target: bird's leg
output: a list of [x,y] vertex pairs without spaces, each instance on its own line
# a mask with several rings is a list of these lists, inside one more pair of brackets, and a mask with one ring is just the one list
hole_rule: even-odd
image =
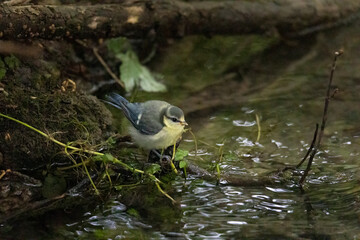
[[163,155],[163,151],[164,153],[163,149],[161,153],[157,152],[159,151],[155,149],[152,149],[151,152],[152,152],[159,158],[160,162],[165,162],[163,161],[168,162],[172,161],[171,160],[171,157],[167,155]]
[[161,154],[157,151],[159,150],[153,149],[150,151],[153,152],[157,157],[161,158]]
[[[159,154],[159,150],[153,149],[150,151],[150,155],[156,156],[159,159],[154,161],[155,162],[159,162],[161,166],[162,170],[166,172],[171,171],[170,164],[171,166],[171,157],[167,155],[163,155],[164,150],[160,153]],[[154,159],[153,157],[152,159]]]
[[153,149],[149,151],[148,157],[148,161],[154,163],[155,163],[159,162],[160,158],[161,160],[162,154],[160,154],[158,150],[154,149]]

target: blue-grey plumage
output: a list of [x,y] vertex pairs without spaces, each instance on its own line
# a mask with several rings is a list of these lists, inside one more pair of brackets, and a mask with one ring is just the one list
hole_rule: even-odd
[[152,100],[141,103],[131,103],[117,93],[112,93],[106,96],[107,101],[106,102],[117,108],[122,110],[127,119],[132,123],[129,132],[135,142],[141,147],[147,149],[164,149],[176,143],[181,137],[184,130],[184,126],[188,124],[185,122],[183,110],[164,101]]

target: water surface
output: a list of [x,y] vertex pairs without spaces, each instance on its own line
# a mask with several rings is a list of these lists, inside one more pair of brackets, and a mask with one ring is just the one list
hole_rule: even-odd
[[[295,176],[286,181],[264,186],[234,186],[225,182],[207,181],[191,174],[186,181],[180,175],[172,183],[172,196],[179,202],[179,206],[155,206],[150,215],[134,209],[130,209],[113,196],[103,204],[61,220],[59,224],[52,223],[47,225],[40,236],[51,239],[360,239],[359,218],[360,194],[359,179],[360,107],[360,78],[358,54],[360,50],[358,29],[348,28],[318,35],[309,40],[297,41],[295,45],[282,43],[270,49],[244,69],[227,80],[214,82],[206,88],[192,89],[189,84],[197,79],[189,79],[185,85],[177,84],[180,89],[170,90],[170,95],[164,95],[169,101],[179,103],[188,114],[187,120],[193,129],[199,143],[196,159],[192,135],[185,135],[180,148],[190,150],[188,160],[212,172],[222,153],[220,168],[223,176],[258,178],[289,165],[295,165],[302,159],[312,139],[316,123],[320,123],[333,52],[342,46],[346,52],[339,60],[333,86],[340,89],[330,103],[328,121],[321,148],[314,160],[313,167],[301,192],[298,183],[299,177]],[[210,68],[220,61],[208,59],[205,67]],[[203,48],[203,55],[209,54],[210,49]],[[181,90],[181,95],[172,94]]]

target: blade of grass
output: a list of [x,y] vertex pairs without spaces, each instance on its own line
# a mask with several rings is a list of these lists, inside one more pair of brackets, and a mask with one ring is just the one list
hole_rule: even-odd
[[190,128],[189,131],[189,132],[192,136],[194,140],[195,148],[195,159],[197,157],[198,147],[197,140],[195,135],[191,130]]
[[91,184],[93,187],[95,191],[96,196],[97,195],[101,195],[100,194],[92,179],[85,163],[81,157],[82,164],[89,179]]
[[173,147],[173,152],[172,157],[170,161],[170,164],[172,169],[175,174],[178,174],[178,172],[173,162],[175,158],[176,148],[176,144],[174,144]]
[[159,191],[169,199],[171,200],[174,205],[176,202],[175,200],[162,189],[158,182],[155,182],[156,185]]
[[261,129],[260,120],[258,114],[256,114],[255,113],[257,126],[258,132],[256,141],[258,144],[261,136]]

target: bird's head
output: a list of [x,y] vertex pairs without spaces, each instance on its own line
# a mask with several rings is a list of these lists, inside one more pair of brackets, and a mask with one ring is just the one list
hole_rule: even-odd
[[169,105],[171,106],[168,106],[164,113],[163,120],[163,121],[165,125],[166,126],[173,129],[182,129],[187,125],[188,125],[186,121],[185,120],[183,111],[179,108],[175,106]]

